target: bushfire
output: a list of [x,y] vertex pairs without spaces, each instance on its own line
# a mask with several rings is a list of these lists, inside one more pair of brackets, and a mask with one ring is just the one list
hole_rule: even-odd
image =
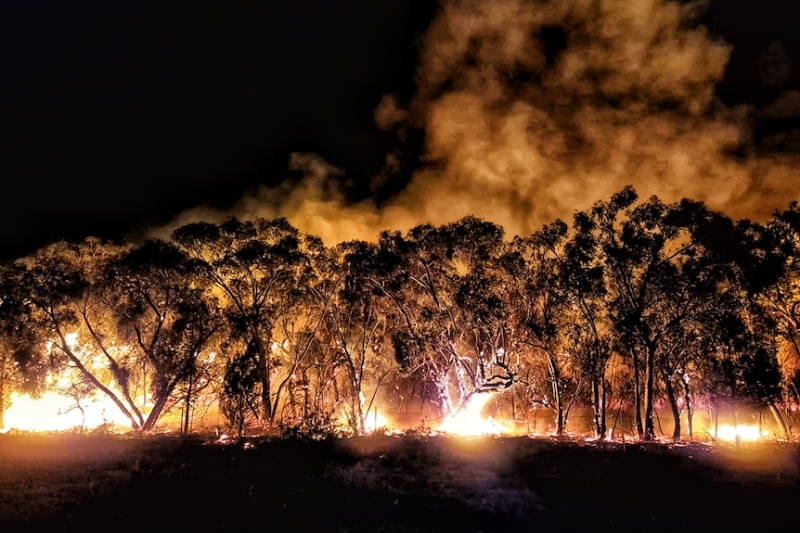
[[[689,200],[669,205],[654,197],[642,202],[630,186],[576,216],[572,227],[559,220],[528,236],[508,239],[501,226],[472,216],[439,226],[427,224],[403,232],[385,232],[378,242],[356,241],[330,246],[281,219],[229,220],[223,223],[192,223],[177,228],[168,240],[153,240],[137,246],[108,244],[90,239],[80,244],[56,243],[34,256],[0,268],[0,424],[20,430],[56,430],[119,426],[127,431],[217,431],[240,436],[285,430],[348,434],[420,430],[458,435],[550,435],[579,438],[747,441],[768,435],[791,440],[800,379],[796,332],[785,316],[796,311],[797,273],[789,267],[800,255],[799,249],[767,243],[798,242],[800,207],[792,206],[766,225],[745,224],[747,235],[740,235],[734,222]],[[764,280],[762,269],[729,263],[738,256],[764,258],[777,265]],[[707,234],[724,230],[726,241],[742,248],[723,255],[706,241]],[[731,286],[758,287],[760,292],[747,295]],[[44,392],[37,400],[20,394],[27,389]]]
[[[79,402],[73,398],[53,392],[47,392],[35,399],[26,394],[12,393],[10,406],[5,412],[5,426],[0,433],[11,431],[26,432],[61,432],[102,430],[119,433],[130,432],[130,421],[111,402],[95,394]],[[519,430],[517,424],[488,416],[483,412],[495,394],[489,393],[474,393],[461,408],[432,427],[434,433],[466,437],[523,435],[534,436],[543,436],[548,433]],[[769,432],[751,424],[719,424],[715,428],[699,426],[696,440],[703,441],[715,440],[725,442],[752,442],[772,440]],[[401,434],[413,428],[397,427],[376,407],[365,418],[365,433]],[[180,427],[180,418],[165,416],[166,423],[160,427],[166,431],[178,431]],[[580,434],[573,434],[570,438],[582,438]],[[340,426],[345,428],[346,422],[342,419]],[[587,435],[586,440],[594,440]]]

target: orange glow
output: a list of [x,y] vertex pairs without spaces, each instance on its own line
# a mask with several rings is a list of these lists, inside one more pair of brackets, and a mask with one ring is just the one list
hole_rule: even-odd
[[385,430],[389,428],[389,422],[379,411],[375,409],[365,417],[364,423],[365,433],[373,433],[377,431]]
[[717,429],[717,438],[721,440],[733,442],[737,441],[737,434],[741,441],[756,441],[763,437],[768,435],[766,431],[759,433],[758,426],[750,425],[740,425],[736,426],[730,425],[719,425]]
[[91,429],[107,424],[122,429],[130,429],[130,422],[117,408],[112,402],[95,395],[81,403],[84,413],[77,408],[74,399],[52,392],[46,392],[41,397],[34,399],[27,395],[15,393],[11,393],[11,405],[5,412],[4,418],[5,426],[3,432],[13,429],[20,431],[42,432],[51,431],[65,431],[78,428]]
[[484,418],[482,412],[492,395],[483,393],[484,394],[473,394],[462,409],[447,418],[439,425],[438,430],[445,433],[453,434],[463,436],[498,435],[509,432],[506,427],[490,418]]

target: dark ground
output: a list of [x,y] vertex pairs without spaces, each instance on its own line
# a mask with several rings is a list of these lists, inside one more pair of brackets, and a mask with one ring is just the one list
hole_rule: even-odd
[[732,447],[600,444],[518,438],[468,440],[442,437],[408,436],[322,440],[254,440],[222,444],[196,437],[187,439],[60,436],[0,435],[0,532],[33,531],[172,531],[264,532],[281,531],[396,532],[613,531],[618,532],[703,531],[800,531],[800,454],[796,445],[766,444]]

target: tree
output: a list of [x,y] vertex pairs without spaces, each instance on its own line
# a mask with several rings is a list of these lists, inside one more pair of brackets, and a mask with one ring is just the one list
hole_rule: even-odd
[[24,286],[21,282],[24,271],[19,265],[10,264],[0,268],[0,429],[4,429],[4,418],[5,410],[10,404],[10,393],[22,391],[35,394],[39,393],[44,386],[44,379],[48,368],[44,356],[45,339],[38,335],[35,329],[28,326],[27,321],[31,309],[25,295]]
[[[654,197],[633,208],[637,196],[632,188],[627,188],[614,196],[609,204],[597,203],[591,212],[601,231],[603,256],[606,260],[613,294],[611,318],[622,342],[631,352],[637,382],[640,356],[645,359],[644,426],[641,436],[647,441],[655,438],[654,411],[654,395],[659,373],[673,412],[674,426],[673,438],[678,439],[681,433],[680,414],[675,387],[687,358],[697,351],[692,348],[699,324],[703,323],[705,313],[711,313],[724,302],[729,306],[732,300],[725,300],[721,286],[725,280],[725,264],[708,254],[691,239],[687,227],[687,203],[667,206]],[[621,209],[625,209],[626,219],[617,222],[617,217]],[[702,205],[691,205],[691,213],[696,215]]]
[[[681,213],[695,240],[701,243],[705,252],[721,266],[720,272],[724,272],[727,303],[716,307],[738,313],[740,326],[736,332],[740,340],[736,356],[727,358],[752,369],[747,376],[739,376],[740,385],[736,389],[755,399],[759,405],[768,407],[781,431],[788,436],[788,427],[776,405],[783,393],[766,393],[766,389],[752,389],[770,381],[768,377],[771,359],[778,350],[781,343],[790,349],[785,351],[794,354],[793,361],[785,361],[776,367],[794,368],[798,360],[798,333],[797,310],[800,294],[797,289],[798,270],[798,230],[800,223],[797,204],[793,202],[785,212],[776,212],[766,227],[744,219],[733,224],[727,217],[701,209],[700,203],[683,200]],[[779,380],[779,384],[788,383],[791,377],[787,374]],[[731,339],[734,332],[720,332]],[[728,375],[738,375],[745,370],[740,369]],[[759,375],[762,370],[767,373]]]
[[[57,244],[40,251],[35,258],[24,262],[24,272],[20,280],[26,288],[31,311],[27,325],[34,329],[36,337],[45,338],[51,341],[51,370],[57,371],[65,367],[73,368],[99,391],[110,399],[130,421],[133,429],[141,429],[144,421],[130,409],[131,402],[127,393],[127,372],[109,351],[104,352],[105,358],[95,359],[91,344],[85,345],[79,343],[76,331],[86,319],[86,312],[92,300],[90,275],[101,263],[118,250],[105,247],[95,240],[88,240],[80,245]],[[115,383],[122,391],[117,393],[112,389]]]
[[393,341],[402,367],[425,373],[435,384],[439,394],[441,414],[445,415],[461,408],[475,392],[497,387],[498,381],[509,387],[514,381],[514,371],[507,365],[512,347],[507,341],[505,325],[508,313],[504,307],[499,262],[504,250],[502,227],[473,217],[467,217],[456,222],[438,227],[423,225],[412,228],[405,239],[396,236],[392,248],[399,251],[399,277],[392,280],[390,286],[401,288],[393,300],[401,308],[407,330],[399,330]]
[[[179,386],[183,386],[184,412],[188,414],[202,365],[208,363],[208,348],[211,338],[219,331],[221,326],[215,301],[199,287],[192,287],[193,266],[186,255],[172,245],[163,241],[149,241],[114,260],[107,266],[98,297],[103,305],[95,309],[85,308],[82,312],[87,327],[104,353],[110,352],[107,342],[96,325],[108,320],[114,321],[110,332],[117,342],[132,347],[127,357],[143,369],[143,379],[149,375],[150,411],[141,424],[143,432],[151,430],[161,414],[171,401],[175,400],[174,395]],[[140,418],[142,414],[127,393],[126,397],[131,405],[131,409]]]
[[[377,272],[374,267],[379,250],[376,245],[362,241],[350,241],[338,246],[330,268],[332,276],[337,276],[341,280],[335,300],[329,308],[318,344],[323,352],[329,352],[334,370],[342,368],[346,377],[342,388],[347,419],[353,431],[361,433],[365,432],[365,421],[382,381],[391,369],[388,338],[389,324],[385,307],[387,302],[375,288],[372,276]],[[367,401],[364,391],[366,379],[371,379],[375,388]]]
[[[269,420],[273,423],[282,404],[282,393],[295,388],[298,382],[302,383],[301,387],[304,392],[303,406],[303,418],[307,425],[312,417],[308,405],[308,362],[318,339],[318,335],[342,281],[337,275],[334,265],[333,251],[325,247],[317,237],[305,237],[303,244],[302,251],[306,259],[296,270],[295,287],[279,301],[272,336],[273,352],[276,356],[281,372],[276,372],[276,386]],[[311,425],[327,424],[328,416],[323,415]],[[294,394],[289,394],[289,402],[294,403]],[[321,410],[322,404],[316,403],[317,411]]]
[[528,238],[516,238],[511,245],[511,255],[505,261],[511,289],[510,307],[515,310],[514,328],[518,333],[515,338],[516,342],[526,346],[546,362],[551,400],[545,395],[544,403],[551,405],[555,412],[556,436],[563,436],[567,416],[564,398],[568,385],[572,356],[572,347],[567,341],[567,333],[571,325],[570,306],[570,297],[561,282],[563,249],[568,227],[561,220],[545,227]]
[[[196,369],[196,361],[215,329],[212,310],[200,291],[192,288],[187,277],[187,258],[176,249],[158,240],[130,250],[104,245],[97,240],[89,239],[77,245],[56,245],[42,251],[26,268],[24,278],[33,311],[31,322],[41,336],[53,341],[53,371],[74,368],[84,381],[109,398],[130,421],[133,429],[151,431],[170,401],[177,386],[190,379]],[[137,375],[141,399],[133,390]]]
[[272,334],[281,314],[291,311],[298,286],[298,277],[308,262],[301,248],[305,238],[283,218],[271,220],[259,219],[244,221],[231,218],[219,225],[205,222],[191,223],[176,229],[172,235],[172,242],[193,259],[199,276],[213,288],[214,294],[219,297],[228,326],[228,333],[243,340],[257,358],[257,371],[260,390],[260,419],[272,423],[277,412],[274,397],[273,383],[277,354],[272,352]]
[[606,435],[606,413],[607,391],[606,371],[609,359],[618,346],[618,338],[610,319],[610,292],[607,286],[606,267],[598,245],[597,226],[588,213],[580,212],[575,215],[570,238],[564,245],[559,262],[560,272],[559,283],[568,298],[571,320],[567,328],[567,333],[580,374],[590,383],[595,438],[604,439]]

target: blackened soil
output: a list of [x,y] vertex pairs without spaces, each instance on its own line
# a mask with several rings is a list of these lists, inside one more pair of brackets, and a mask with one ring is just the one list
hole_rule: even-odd
[[620,532],[701,531],[800,531],[800,465],[797,446],[770,444],[738,448],[699,446],[592,444],[578,442],[520,438],[466,440],[441,437],[408,436],[318,440],[250,440],[224,444],[201,438],[122,439],[107,437],[45,437],[0,435],[0,531],[88,531],[100,529],[110,532],[197,531],[234,532],[331,531],[342,532],[435,532],[574,531],[585,529]]

